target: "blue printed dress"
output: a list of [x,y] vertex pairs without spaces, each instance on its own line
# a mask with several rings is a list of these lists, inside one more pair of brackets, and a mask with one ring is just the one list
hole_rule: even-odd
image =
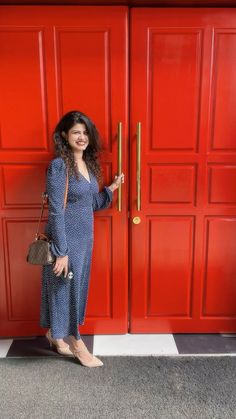
[[57,157],[50,162],[47,173],[46,190],[48,197],[48,221],[45,228],[45,233],[52,239],[51,251],[56,256],[68,256],[69,265],[74,275],[72,279],[66,279],[58,277],[54,274],[52,265],[43,265],[42,270],[41,304],[40,311],[40,325],[44,328],[51,328],[52,338],[61,338],[71,335],[80,340],[78,325],[84,324],[88,294],[92,253],[94,238],[94,211],[101,210],[109,207],[113,197],[113,193],[106,185],[100,193],[96,176],[88,169],[90,183],[80,172],[80,180],[73,176],[69,176],[67,203],[65,210],[63,207],[66,182],[66,166],[62,157]]

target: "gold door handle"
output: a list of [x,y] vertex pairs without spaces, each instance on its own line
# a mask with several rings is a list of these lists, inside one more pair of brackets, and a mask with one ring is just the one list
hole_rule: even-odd
[[[119,122],[118,125],[118,174],[119,176],[122,172],[122,122]],[[118,193],[117,210],[120,211],[121,211],[122,193],[122,187],[121,182],[118,188]]]
[[140,211],[141,209],[141,122],[138,122],[137,125],[137,132],[136,130],[137,136],[137,143],[136,162],[136,175],[137,195],[137,210]]

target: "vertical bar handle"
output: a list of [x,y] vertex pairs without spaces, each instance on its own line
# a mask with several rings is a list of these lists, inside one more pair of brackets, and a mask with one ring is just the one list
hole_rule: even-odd
[[[119,122],[118,125],[118,174],[119,176],[122,172],[122,122]],[[120,211],[122,210],[122,204],[121,206],[122,198],[122,187],[121,182],[118,189],[118,197],[117,206],[117,210]]]
[[137,125],[136,134],[137,132],[137,141],[136,160],[136,179],[137,197],[137,210],[140,211],[141,209],[141,122],[138,122]]

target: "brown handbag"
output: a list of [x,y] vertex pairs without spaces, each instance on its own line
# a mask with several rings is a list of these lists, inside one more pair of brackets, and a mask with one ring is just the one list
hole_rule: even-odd
[[[36,265],[47,265],[51,264],[55,261],[56,257],[52,253],[50,249],[51,241],[45,233],[39,233],[39,229],[41,221],[43,215],[44,205],[47,201],[48,196],[46,192],[42,192],[42,201],[41,212],[38,224],[37,230],[34,241],[29,245],[28,253],[26,259],[28,263]],[[69,183],[68,175],[68,171],[67,169],[66,184],[64,198],[64,208],[66,208],[68,189],[68,181]]]

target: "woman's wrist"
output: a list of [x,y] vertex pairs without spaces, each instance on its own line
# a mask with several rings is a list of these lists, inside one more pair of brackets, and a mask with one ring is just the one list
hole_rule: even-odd
[[107,187],[112,191],[113,193],[116,188],[117,190],[117,185],[114,183],[113,183]]
[[120,185],[122,181],[123,184],[124,180],[124,175],[122,172],[120,175],[116,175],[115,178],[111,184],[111,185],[108,186],[108,187],[113,193]]

